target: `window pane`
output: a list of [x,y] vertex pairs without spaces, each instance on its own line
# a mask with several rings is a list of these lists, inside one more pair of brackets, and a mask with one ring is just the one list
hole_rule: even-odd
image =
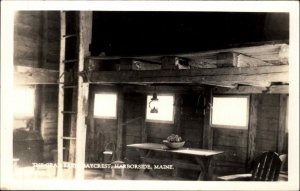
[[116,118],[116,111],[117,95],[115,94],[96,94],[95,97],[94,112],[94,116],[97,117],[112,118]]
[[230,126],[234,126],[247,127],[248,125],[248,97],[215,97],[213,98],[212,121],[212,125]]
[[157,103],[158,109],[158,113],[150,113],[149,101],[150,103],[152,96],[153,95],[148,95],[147,98],[147,108],[146,119],[152,121],[152,120],[159,121],[168,121],[172,122],[173,120],[173,112],[174,96],[166,96],[158,95],[158,105]]
[[32,88],[27,88],[23,87],[25,88],[16,88],[14,91],[14,114],[15,116],[24,117],[33,117],[34,115],[34,108],[35,104],[34,95],[34,89]]

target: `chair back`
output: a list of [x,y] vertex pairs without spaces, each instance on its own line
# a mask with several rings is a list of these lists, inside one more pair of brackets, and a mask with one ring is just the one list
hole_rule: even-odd
[[280,171],[282,171],[286,170],[287,166],[286,168],[287,154],[283,154],[279,156],[280,159],[282,163],[281,166]]
[[256,181],[276,181],[278,180],[281,166],[281,161],[278,154],[276,152],[268,151],[269,152],[265,152],[256,158],[254,162],[254,168],[252,172],[252,175],[251,180]]

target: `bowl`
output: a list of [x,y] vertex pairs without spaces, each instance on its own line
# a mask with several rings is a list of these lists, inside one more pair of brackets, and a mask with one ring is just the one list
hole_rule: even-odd
[[183,147],[185,143],[185,141],[177,142],[170,142],[166,140],[163,140],[163,143],[170,149],[177,149]]

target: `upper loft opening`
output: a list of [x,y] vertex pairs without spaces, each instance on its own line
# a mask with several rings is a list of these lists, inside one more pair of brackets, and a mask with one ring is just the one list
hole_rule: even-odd
[[287,43],[289,39],[289,13],[243,12],[148,12],[140,12],[116,11],[112,12],[106,11],[93,11],[93,28],[92,41],[90,49],[92,56],[106,55],[107,56],[136,56],[153,55],[187,53],[230,48],[271,41],[283,41]]

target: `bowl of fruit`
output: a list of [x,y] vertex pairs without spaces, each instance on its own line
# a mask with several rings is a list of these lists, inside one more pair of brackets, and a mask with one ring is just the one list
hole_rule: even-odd
[[170,134],[172,135],[168,136],[166,140],[163,140],[163,143],[170,149],[177,149],[183,147],[185,143],[180,136],[175,134]]

